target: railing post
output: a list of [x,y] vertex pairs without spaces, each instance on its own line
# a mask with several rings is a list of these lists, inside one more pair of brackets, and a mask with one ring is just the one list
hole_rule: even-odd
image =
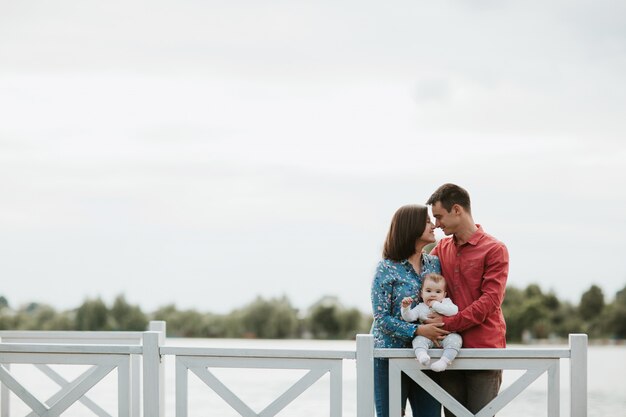
[[[10,417],[10,392],[8,388],[5,384],[0,383],[0,417]],[[8,372],[10,369],[10,364],[0,365],[4,367]]]
[[588,336],[585,334],[570,334],[569,337],[570,353],[571,351],[570,362],[570,413],[571,417],[587,417],[587,352]]
[[164,343],[166,334],[166,321],[149,321],[148,331],[154,331],[162,333],[162,338],[163,338],[162,342]]
[[144,417],[164,417],[165,412],[164,401],[164,369],[160,353],[161,340],[163,334],[159,332],[148,331],[143,333],[143,413]]
[[356,346],[357,390],[357,415],[360,417],[374,417],[374,339],[372,335],[368,334],[359,334],[356,338]]

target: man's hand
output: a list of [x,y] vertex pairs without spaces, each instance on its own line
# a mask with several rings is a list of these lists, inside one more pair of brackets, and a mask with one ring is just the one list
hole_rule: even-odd
[[406,297],[402,299],[401,305],[403,308],[407,308],[412,304],[413,300],[411,297]]
[[437,313],[432,312],[428,316],[429,318],[422,323],[429,324],[439,324],[443,325],[443,316]]
[[418,327],[416,334],[427,338],[433,341],[433,342],[438,348],[440,345],[439,341],[445,338],[445,337],[449,332],[441,328],[443,325],[443,323],[432,323],[428,324],[423,324]]

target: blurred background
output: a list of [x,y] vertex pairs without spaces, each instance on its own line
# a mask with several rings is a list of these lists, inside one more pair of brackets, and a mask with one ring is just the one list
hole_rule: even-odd
[[[7,327],[15,326],[18,311],[71,311],[72,327],[78,307],[129,308],[167,318],[166,312],[210,313],[223,318],[258,305],[283,306],[303,319],[320,306],[333,306],[348,315],[364,315],[358,326],[368,328],[371,281],[392,214],[401,204],[422,203],[444,182],[455,182],[471,192],[474,219],[508,246],[511,260],[509,282],[522,296],[516,300],[542,299],[533,308],[577,308],[586,292],[599,305],[626,309],[625,207],[626,111],[626,3],[611,1],[395,1],[393,6],[373,1],[257,1],[69,0],[61,2],[0,1],[0,293]],[[98,325],[116,327],[110,317]]]

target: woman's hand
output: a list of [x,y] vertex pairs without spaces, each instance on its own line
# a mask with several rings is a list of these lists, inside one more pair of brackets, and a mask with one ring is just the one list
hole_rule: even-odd
[[451,332],[442,329],[443,323],[431,323],[429,324],[425,324],[419,325],[416,331],[416,334],[427,338],[431,340],[439,347],[439,341],[443,339],[446,335]]
[[414,300],[410,297],[405,297],[404,299],[403,297],[401,304],[402,308],[409,308],[413,301]]

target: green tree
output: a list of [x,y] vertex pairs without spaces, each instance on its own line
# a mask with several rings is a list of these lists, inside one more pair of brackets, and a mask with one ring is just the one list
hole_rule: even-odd
[[242,332],[244,337],[265,338],[279,339],[284,338],[292,338],[298,336],[299,321],[297,315],[297,310],[293,308],[287,298],[283,297],[266,300],[258,296],[253,302],[232,313],[231,320],[236,318],[240,321],[238,327]]
[[605,306],[604,295],[601,289],[597,285],[593,285],[582,295],[579,307],[579,312],[584,321],[588,321],[593,318],[599,316],[602,312]]
[[111,327],[109,320],[109,310],[103,301],[99,298],[93,300],[89,299],[85,300],[81,306],[76,310],[76,330],[109,330]]
[[357,309],[345,309],[336,297],[325,296],[321,299],[310,308],[309,315],[306,321],[307,328],[313,337],[319,339],[345,339],[354,338],[356,333],[369,331],[370,319]]
[[507,286],[502,306],[503,313],[506,323],[507,328],[506,335],[508,341],[513,341],[517,342],[521,341],[522,335],[524,328],[522,310],[522,306],[525,299],[525,296],[523,291],[517,288],[511,286]]
[[149,320],[141,310],[139,306],[129,304],[123,295],[118,295],[116,298],[110,311],[113,321],[115,330],[134,331],[145,331]]
[[608,332],[612,337],[620,339],[626,339],[626,285],[624,288],[616,293],[615,299],[611,305],[607,315]]

